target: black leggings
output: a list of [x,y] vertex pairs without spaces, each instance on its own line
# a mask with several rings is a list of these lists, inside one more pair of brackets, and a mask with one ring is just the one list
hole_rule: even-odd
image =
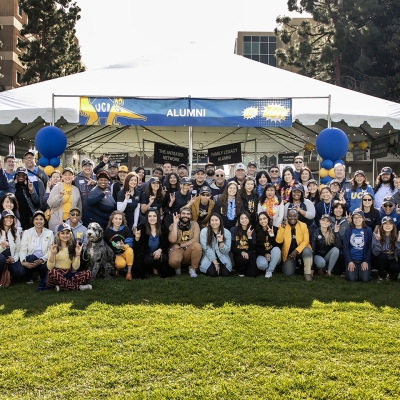
[[379,277],[384,279],[385,278],[387,273],[392,277],[400,272],[400,265],[394,258],[390,259],[389,259],[387,254],[381,253],[377,256],[373,256],[372,259],[372,268],[376,268],[378,271]]
[[224,264],[220,264],[219,270],[219,274],[218,274],[215,266],[214,263],[211,263],[209,268],[207,269],[206,274],[207,276],[214,277],[222,276],[223,277],[229,277],[231,273],[226,267]]
[[145,270],[149,270],[156,269],[159,273],[161,277],[167,277],[175,275],[175,270],[168,266],[168,258],[166,254],[162,253],[161,257],[159,259],[155,260],[154,260],[153,256],[149,254],[145,254],[143,259],[144,267]]
[[249,259],[245,259],[241,254],[237,255],[235,254],[233,257],[235,264],[235,270],[237,271],[238,275],[245,275],[247,276],[256,278],[258,275],[258,269],[256,265],[256,256],[254,252],[255,251],[251,251],[253,252],[247,253],[249,255]]

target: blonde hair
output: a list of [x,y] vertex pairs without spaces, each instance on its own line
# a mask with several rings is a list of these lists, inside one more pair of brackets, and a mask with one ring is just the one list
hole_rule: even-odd
[[[331,222],[329,219],[329,226],[327,227],[327,231],[325,232],[322,231],[321,224],[320,227],[321,233],[325,239],[326,244],[329,245],[333,245],[335,242],[335,236],[331,226]],[[320,223],[322,219],[323,218],[321,218]],[[326,219],[325,217],[324,219]]]

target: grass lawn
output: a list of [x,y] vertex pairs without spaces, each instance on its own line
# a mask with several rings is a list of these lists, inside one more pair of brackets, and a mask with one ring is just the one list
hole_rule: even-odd
[[313,283],[307,283],[299,276],[289,278],[276,274],[271,280],[232,277],[216,279],[199,276],[196,280],[184,275],[164,280],[156,277],[141,281],[126,282],[122,277],[110,282],[95,281],[93,291],[56,293],[52,291],[36,292],[34,287],[21,282],[0,290],[0,398],[35,399],[245,399],[400,399],[400,283],[394,282],[351,284],[340,278],[316,277]]

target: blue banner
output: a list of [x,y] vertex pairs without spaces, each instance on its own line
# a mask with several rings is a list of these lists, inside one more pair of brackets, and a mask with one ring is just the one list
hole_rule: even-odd
[[261,127],[288,127],[292,125],[292,99],[256,99],[252,100],[246,99],[225,99],[217,100],[188,98],[184,99],[146,99],[124,98],[99,98],[81,97],[80,102],[80,108],[79,125],[121,125],[125,126],[134,125],[161,126],[200,126]]

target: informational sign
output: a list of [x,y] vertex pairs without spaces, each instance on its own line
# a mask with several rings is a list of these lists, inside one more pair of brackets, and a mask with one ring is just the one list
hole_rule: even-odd
[[215,147],[208,150],[208,160],[216,165],[220,165],[238,163],[242,162],[241,143],[235,143],[230,145]]
[[353,161],[359,161],[366,160],[366,151],[359,148],[355,146],[352,151],[353,155]]
[[111,153],[110,156],[110,161],[118,163],[128,163],[129,154],[127,153]]
[[370,157],[371,159],[375,159],[383,157],[386,157],[388,154],[389,138],[381,138],[383,139],[376,140],[371,142],[371,146]]
[[180,126],[195,126],[266,127],[290,127],[292,123],[292,99],[203,99],[186,98],[176,99],[148,99],[126,98],[102,98],[80,97],[79,125],[117,125]]
[[154,145],[154,164],[162,164],[165,162],[170,162],[172,165],[177,166],[181,164],[188,164],[188,149],[186,148],[168,145],[163,143],[159,143],[155,142]]
[[278,154],[278,164],[293,164],[294,158],[300,154],[298,153],[280,153],[282,154]]

